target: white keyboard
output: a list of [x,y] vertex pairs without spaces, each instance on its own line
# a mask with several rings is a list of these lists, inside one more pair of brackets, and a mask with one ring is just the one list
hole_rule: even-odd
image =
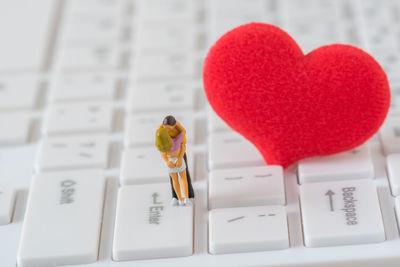
[[[400,266],[399,214],[400,210],[400,2],[396,0],[53,0],[0,1],[0,267],[84,266],[88,267],[179,266]],[[380,132],[364,145],[348,152],[321,158],[306,159],[284,170],[279,166],[266,166],[257,150],[216,116],[206,103],[201,78],[202,62],[209,48],[221,34],[238,25],[253,21],[276,24],[292,35],[306,53],[319,46],[336,42],[354,44],[375,56],[388,74],[392,90],[392,106],[388,117]],[[195,193],[194,206],[171,206],[171,187],[165,165],[155,147],[153,138],[156,128],[167,114],[173,114],[187,130],[188,163]]]

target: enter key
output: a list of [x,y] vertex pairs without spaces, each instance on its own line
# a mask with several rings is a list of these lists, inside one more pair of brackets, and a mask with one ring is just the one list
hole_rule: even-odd
[[309,247],[316,247],[345,245],[380,242],[385,240],[385,233],[376,188],[372,180],[361,179],[363,180],[355,180],[306,184],[300,186],[300,197],[305,246]]

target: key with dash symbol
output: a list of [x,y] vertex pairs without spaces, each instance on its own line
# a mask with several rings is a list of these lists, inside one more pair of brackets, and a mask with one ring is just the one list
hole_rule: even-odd
[[232,222],[245,218],[245,216],[241,216],[239,217],[238,217],[227,220],[228,223]]

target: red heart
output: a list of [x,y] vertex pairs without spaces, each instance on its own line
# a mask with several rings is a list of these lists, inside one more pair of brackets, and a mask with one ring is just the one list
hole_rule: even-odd
[[380,66],[370,55],[355,47],[337,44],[321,47],[305,55],[294,40],[285,32],[274,26],[261,23],[250,23],[236,28],[222,36],[211,48],[205,60],[203,77],[206,94],[209,102],[217,114],[231,127],[253,143],[261,153],[268,164],[277,164],[286,167],[299,160],[310,156],[327,155],[349,150],[362,144],[377,132],[386,117],[390,104],[390,89],[386,75]]

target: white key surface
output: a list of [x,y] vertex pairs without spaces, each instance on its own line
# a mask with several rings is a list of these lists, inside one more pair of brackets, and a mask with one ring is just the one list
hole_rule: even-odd
[[208,130],[210,133],[214,132],[223,131],[232,131],[230,127],[210,108],[212,107],[209,107],[208,110],[208,122],[207,120],[208,126]]
[[11,184],[18,188],[25,187],[29,185],[34,168],[33,163],[36,157],[37,151],[37,144],[31,144],[27,145],[11,146],[0,147],[0,184],[6,183],[7,184]]
[[105,183],[104,173],[100,170],[84,170],[80,171],[57,172],[35,175],[32,181],[21,237],[17,261],[19,267],[56,266],[71,264],[81,264],[94,262],[97,260],[102,218]]
[[260,16],[266,16],[265,1],[258,0],[246,1],[230,0],[226,1],[220,0],[214,3],[210,7],[210,12],[214,12],[211,14],[219,19],[223,20],[227,18],[230,18],[239,16],[243,16],[252,18]]
[[75,41],[98,40],[107,40],[114,41],[118,40],[121,36],[121,30],[119,18],[121,14],[108,13],[110,14],[105,13],[99,14],[95,12],[89,13],[90,12],[82,14],[72,14],[64,20],[63,29],[62,41],[66,42]]
[[396,197],[395,200],[395,214],[396,212],[398,226],[400,227],[400,219],[399,221],[400,215],[400,197]]
[[53,14],[58,1],[46,0],[33,1],[26,0],[22,1],[0,1],[0,31],[1,35],[0,66],[0,72],[7,71],[38,70],[42,68],[44,63],[47,51],[47,45],[53,20]]
[[67,42],[61,45],[59,49],[58,54],[57,69],[64,71],[83,71],[112,70],[117,68],[119,63],[118,51],[116,49],[114,43],[106,42],[102,41],[102,42]]
[[3,126],[0,132],[0,145],[9,145],[22,144],[27,141],[30,130],[31,123],[30,122],[30,117],[29,113],[25,112],[13,112],[9,113],[0,113],[0,125],[4,125]]
[[[123,151],[122,156],[121,171],[120,182],[122,185],[151,183],[160,183],[169,181],[168,167],[155,146],[149,147],[140,147],[128,148]],[[192,181],[195,179],[193,170],[194,166],[194,154],[187,151],[187,159]]]
[[216,209],[209,211],[209,249],[211,254],[237,253],[246,252],[262,251],[289,248],[288,230],[285,207],[281,206],[258,206],[256,207],[244,207],[236,208]]
[[96,132],[108,132],[112,130],[113,114],[113,110],[112,103],[108,102],[87,102],[85,103],[79,103],[57,104],[50,106],[47,112],[46,122],[44,128],[44,133],[50,135],[73,134]]
[[195,1],[191,0],[170,0],[166,1],[160,0],[152,0],[148,1],[146,0],[142,0],[138,2],[138,14],[141,20],[157,22],[158,21],[165,21],[176,20],[180,21],[191,20],[195,17],[196,11],[196,6]]
[[395,196],[400,196],[400,154],[390,154],[387,158],[387,172],[389,180],[392,193]]
[[375,173],[373,164],[369,148],[367,144],[361,146],[349,151],[327,156],[308,158],[300,161],[298,167],[299,179],[300,183],[319,182],[334,180],[359,179],[364,178],[373,178]]
[[179,51],[175,52],[155,53],[141,53],[135,56],[135,61],[134,66],[135,70],[134,76],[140,81],[149,81],[157,79],[189,79],[195,77],[195,63],[193,59],[192,51]]
[[[396,106],[393,107],[393,105],[389,110],[388,116],[391,117],[396,116],[400,116],[400,105]],[[399,95],[400,93],[400,84],[399,86]],[[393,92],[391,93],[393,94]],[[391,96],[393,97],[393,95]]]
[[382,127],[381,126],[380,135],[381,139],[383,148],[386,155],[393,153],[400,153],[400,116],[391,116],[393,117],[388,117]]
[[184,206],[173,206],[170,204],[171,200],[171,187],[169,183],[162,183],[158,184],[122,186],[119,190],[118,196],[113,248],[113,259],[116,261],[146,259],[187,256],[193,254],[193,206],[188,205]]
[[221,168],[239,167],[254,166],[260,166],[265,164],[265,163],[261,155],[258,151],[253,144],[252,144],[242,136],[235,132],[217,132],[209,135],[208,146],[208,166],[210,170],[213,170]]
[[81,168],[106,168],[108,164],[108,141],[106,135],[81,135],[83,136],[53,137],[49,137],[42,139],[39,145],[38,153],[36,159],[35,167],[37,171],[48,171]]
[[50,94],[52,102],[76,102],[96,100],[111,100],[114,95],[116,84],[115,80],[112,74],[102,73],[96,73],[90,72],[88,73],[67,73],[59,74],[53,81]]
[[[126,127],[125,132],[124,142],[125,146],[150,146],[155,147],[155,135],[158,128],[162,123],[163,119],[169,114],[161,113],[149,113],[137,113],[129,114],[126,120],[125,127]],[[189,111],[185,112],[180,111],[172,114],[180,123],[186,130],[186,136],[187,142],[193,142],[195,138],[195,128],[194,117],[193,112]]]
[[163,24],[155,23],[150,24],[148,23],[141,23],[137,29],[137,33],[138,51],[148,51],[161,50],[170,51],[176,49],[176,47],[180,47],[186,49],[194,49],[195,45],[196,37],[194,29],[193,24],[189,22],[184,24],[180,21],[177,22],[173,21],[172,22],[164,23]]
[[11,221],[15,203],[16,193],[15,188],[10,185],[6,185],[0,184],[0,226],[2,225],[9,224]]
[[400,55],[391,47],[386,47],[384,48],[376,49],[371,51],[372,54],[381,65],[388,77],[390,82],[399,82],[400,80],[397,71],[400,66]]
[[128,108],[131,112],[134,111],[167,111],[169,110],[194,109],[194,95],[196,86],[194,83],[182,81],[164,81],[162,82],[139,82],[133,83],[130,89],[131,91],[129,99]]
[[69,0],[65,8],[67,14],[71,16],[82,15],[94,14],[98,15],[105,14],[111,14],[115,15],[120,14],[121,9],[123,6],[121,1],[115,0],[87,0],[83,1],[79,0]]
[[0,110],[5,110],[30,109],[35,107],[38,94],[39,85],[38,78],[33,75],[16,75],[0,76]]
[[371,179],[361,179],[359,180],[352,180],[318,183],[314,183],[304,184],[300,186],[300,198],[301,210],[304,234],[304,242],[307,247],[336,246],[379,242],[385,241],[385,234],[377,192],[375,185]]
[[250,206],[275,205],[285,205],[285,200],[284,181],[283,170],[281,166],[270,166],[252,167],[214,170],[209,173],[209,209],[220,208],[243,207]]

